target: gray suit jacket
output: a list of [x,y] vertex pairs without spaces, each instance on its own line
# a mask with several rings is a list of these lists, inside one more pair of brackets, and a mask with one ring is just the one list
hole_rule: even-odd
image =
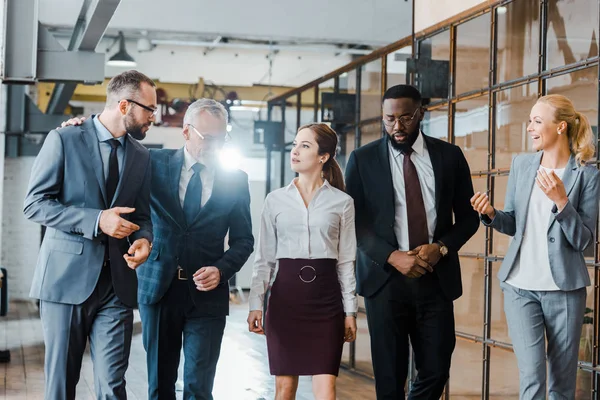
[[[593,167],[587,166],[578,167],[572,154],[563,174],[563,181],[569,200],[564,209],[559,213],[554,206],[549,222],[539,221],[548,224],[547,238],[550,267],[555,283],[561,290],[568,291],[591,285],[583,254],[584,250],[594,243],[595,227],[598,215],[600,182],[600,171]],[[527,229],[526,224],[529,201],[542,156],[542,152],[532,154],[519,155],[513,159],[508,182],[504,211],[496,210],[496,216],[492,221],[486,216],[482,216],[482,222],[500,232],[515,237],[510,245],[497,277],[502,281],[506,280],[517,259],[522,241]]]
[[[152,229],[149,206],[150,186],[150,162],[148,149],[127,135],[123,171],[112,204],[107,204],[103,164],[93,121],[90,117],[82,126],[73,126],[51,131],[48,135],[34,163],[24,206],[24,213],[27,218],[47,227],[33,278],[30,296],[42,300],[70,304],[81,304],[91,295],[99,278],[104,260],[105,247],[109,240],[115,245],[111,247],[111,271],[115,293],[126,306],[136,307],[137,285],[136,272],[127,267],[122,255],[126,253],[129,246],[128,239],[117,240],[102,234],[95,236],[94,230],[99,211],[117,206],[137,208],[135,212],[124,217],[139,225],[141,229],[128,238],[131,243],[139,238],[145,238],[152,242]],[[112,248],[121,253],[113,258]]]

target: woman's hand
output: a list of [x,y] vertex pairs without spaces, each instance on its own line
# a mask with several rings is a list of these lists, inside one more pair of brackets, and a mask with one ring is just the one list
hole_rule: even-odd
[[264,334],[264,332],[262,324],[262,311],[257,310],[249,311],[249,315],[247,320],[248,324],[249,331],[258,334]]
[[347,316],[346,318],[345,316],[345,331],[344,338],[345,342],[351,342],[355,341],[356,337],[357,327],[356,321],[356,317],[351,316]]
[[548,174],[544,169],[539,169],[536,178],[536,182],[538,186],[546,195],[546,196],[556,204],[559,212],[562,211],[568,202],[568,198],[562,181],[552,170]]
[[479,192],[476,192],[470,200],[472,206],[474,210],[481,214],[485,214],[492,220],[495,216],[495,210],[490,204],[487,194]]

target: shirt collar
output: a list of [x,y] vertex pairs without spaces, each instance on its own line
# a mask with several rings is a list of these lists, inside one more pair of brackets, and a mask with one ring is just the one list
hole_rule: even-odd
[[193,165],[194,165],[199,162],[190,154],[185,146],[184,147],[184,167],[186,171],[188,171],[192,169]]
[[[298,190],[295,184],[297,178],[293,178],[295,179],[292,179],[291,183],[286,186],[285,189],[287,191],[294,189]],[[322,186],[320,188],[325,187],[331,190],[332,188],[329,182],[325,179],[324,178],[324,182]]]
[[118,138],[113,137],[109,130],[100,122],[99,118],[99,114],[93,117],[93,121],[96,131],[97,138],[99,142],[105,142],[111,139],[117,139],[120,143],[123,148],[125,145],[125,139],[126,135],[122,136]]
[[[423,138],[423,134],[420,130],[419,133],[415,141],[412,146],[413,151],[419,155],[419,156],[423,156],[424,154],[425,143]],[[403,153],[397,149],[390,144],[389,145],[389,146],[391,150],[394,157],[398,157],[398,156]]]

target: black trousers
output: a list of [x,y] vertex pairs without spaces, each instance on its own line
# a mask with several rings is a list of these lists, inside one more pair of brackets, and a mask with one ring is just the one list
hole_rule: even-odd
[[409,364],[409,338],[414,350],[417,378],[408,396],[408,400],[439,400],[449,375],[452,354],[456,344],[453,306],[453,302],[445,297],[441,289],[437,275],[428,273],[420,278],[414,279],[407,278],[395,270],[393,275],[383,288],[373,296],[365,299],[371,342],[372,361],[374,370],[377,400],[405,400],[405,387]]

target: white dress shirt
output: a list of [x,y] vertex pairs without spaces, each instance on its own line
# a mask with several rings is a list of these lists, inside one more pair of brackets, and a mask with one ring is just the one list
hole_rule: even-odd
[[[413,151],[410,156],[414,164],[417,171],[423,197],[427,221],[429,237],[429,243],[432,243],[437,219],[437,215],[435,203],[435,177],[430,157],[421,131],[412,147]],[[401,251],[409,251],[409,240],[405,185],[403,169],[404,154],[395,148],[389,143],[390,165],[394,190],[395,210],[394,232],[398,242],[398,249]]]
[[[527,234],[523,236],[518,258],[505,282],[520,289],[536,291],[553,291],[560,290],[554,280],[550,266],[547,237],[548,233],[548,226],[552,213],[553,201],[549,199],[541,189],[534,183],[529,202],[526,220]],[[557,176],[562,179],[565,169],[551,169],[540,166],[539,170],[544,170],[548,173],[553,170]]]
[[347,194],[333,187],[326,181],[316,192],[308,207],[306,207],[294,181],[286,187],[273,191],[266,197],[261,217],[260,233],[256,250],[249,302],[250,310],[263,310],[264,295],[275,271],[277,262],[280,258],[303,259],[337,259],[337,273],[341,288],[344,308],[345,312],[357,312],[356,282],[354,270],[354,264],[356,252],[355,215],[353,199]]
[[[192,166],[198,162],[187,150],[184,146],[184,162],[182,166],[179,185],[179,197],[181,206],[183,209],[183,205],[187,188],[190,180],[194,173]],[[202,189],[201,206],[204,206],[209,199],[212,193],[214,181],[214,171],[205,164],[202,164],[206,166],[201,170],[200,175],[202,182]]]

